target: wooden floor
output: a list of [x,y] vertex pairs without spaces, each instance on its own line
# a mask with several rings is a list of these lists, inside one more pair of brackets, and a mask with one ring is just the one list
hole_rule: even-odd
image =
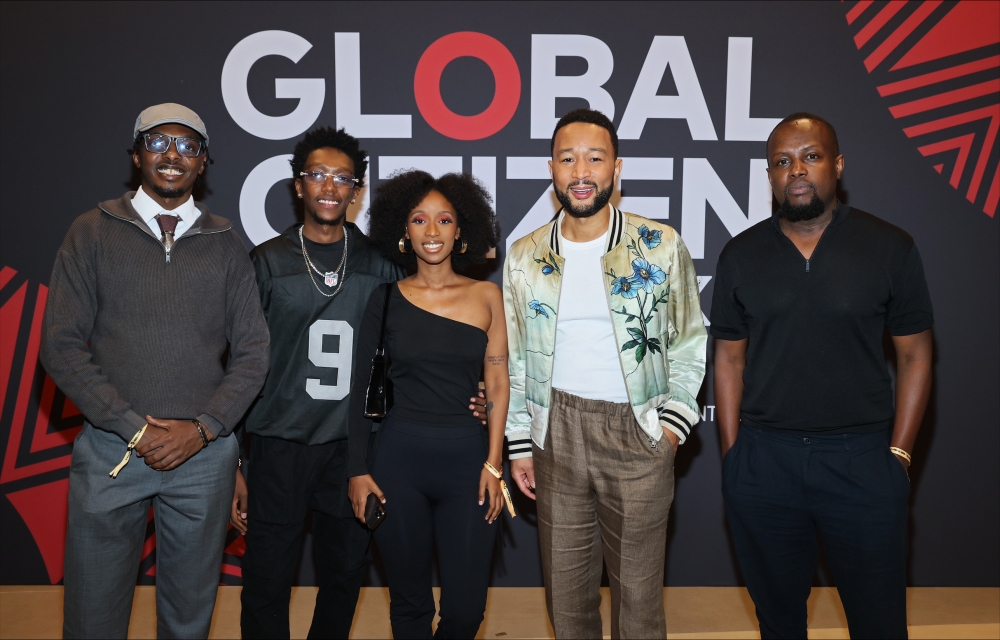
[[[912,588],[908,590],[909,638],[1000,638],[1000,588]],[[673,587],[664,589],[669,638],[759,638],[752,604],[744,588]],[[61,632],[62,612],[62,587],[0,586],[0,639],[27,638],[58,638]],[[477,638],[553,638],[547,618],[543,590],[539,588],[493,588],[490,592],[485,621]],[[809,638],[848,638],[844,613],[836,590],[832,588],[814,588],[809,603]],[[367,588],[362,591],[351,638],[390,638],[388,592],[381,588]],[[239,638],[239,587],[221,587],[210,638]],[[137,587],[129,634],[129,638],[155,638],[155,587]],[[316,596],[316,588],[300,587],[293,590],[291,609],[291,632],[293,638],[305,638]],[[605,637],[610,635],[609,617],[610,607],[608,590],[602,588]]]

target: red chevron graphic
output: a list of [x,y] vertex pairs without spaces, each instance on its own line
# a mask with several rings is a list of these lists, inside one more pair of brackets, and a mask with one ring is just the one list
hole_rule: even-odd
[[997,53],[1000,42],[1000,2],[964,0],[955,3],[932,0],[920,2],[859,0],[846,13],[847,24],[857,28],[853,43],[865,55],[864,66],[877,79],[879,95],[890,100],[889,113],[900,122],[907,138],[919,138],[917,149],[923,156],[934,159],[931,167],[941,175],[946,165],[936,158],[941,154],[958,152],[948,179],[950,186],[961,191],[965,184],[965,198],[991,217],[995,216],[1000,198],[1000,159],[997,152],[1000,123],[1000,57]]
[[[949,183],[954,189],[958,187],[959,181],[970,151],[975,134],[967,134],[967,135],[923,146],[918,149],[922,155],[927,156],[933,155],[954,149],[958,149],[959,153],[952,171]],[[936,171],[941,172],[937,167],[943,168],[943,164],[934,166]]]
[[[41,340],[41,327],[48,290],[44,285],[37,285],[33,308],[25,309],[32,286],[25,280],[0,308],[0,384],[5,396],[0,402],[0,416],[13,400],[14,405],[7,444],[0,473],[0,485],[68,467],[70,463],[70,454],[36,460],[37,456],[23,454],[37,454],[70,444],[82,426],[82,417],[46,374],[38,381],[38,356]],[[13,358],[18,345],[20,329],[24,313],[30,313],[31,317],[26,347],[18,380],[12,379],[17,370]],[[1,292],[14,280],[17,271],[9,267],[3,267]],[[26,436],[31,438],[28,452],[22,452],[22,442],[25,438],[25,427],[33,424]],[[29,420],[33,396],[39,398],[34,419]],[[16,384],[16,392],[11,389],[12,383]],[[54,408],[59,416],[53,416]],[[51,429],[60,426],[69,428]]]

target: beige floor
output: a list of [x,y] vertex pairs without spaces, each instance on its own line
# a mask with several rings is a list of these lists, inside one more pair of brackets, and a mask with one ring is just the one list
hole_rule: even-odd
[[[908,590],[909,638],[1000,638],[1000,588],[912,588]],[[744,588],[675,587],[664,589],[669,638],[759,638],[751,603]],[[60,587],[0,586],[0,638],[59,638],[62,618]],[[485,620],[478,638],[552,638],[552,632],[547,620],[542,588],[493,588],[490,593]],[[835,588],[814,588],[809,603],[809,638],[848,638],[844,613]],[[351,638],[390,638],[387,590],[379,588],[365,588],[362,593]],[[239,587],[221,587],[210,638],[239,638]],[[129,638],[155,638],[154,587],[137,587]],[[293,638],[305,638],[315,599],[316,588],[301,587],[293,590],[291,613]],[[609,634],[609,598],[607,589],[603,589],[602,613],[605,621],[605,635]]]

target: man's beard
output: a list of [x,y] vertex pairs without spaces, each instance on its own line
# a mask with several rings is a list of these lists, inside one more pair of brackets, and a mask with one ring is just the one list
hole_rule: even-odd
[[785,198],[784,202],[780,205],[777,211],[779,217],[791,222],[809,221],[818,217],[823,214],[826,208],[826,204],[822,202],[816,193],[814,188],[814,193],[811,199],[808,203],[801,205],[791,205],[786,188]]
[[321,219],[314,211],[307,210],[307,214],[312,220],[314,222],[319,225],[336,226],[342,223],[346,217],[346,207],[343,213],[332,220]]
[[597,190],[597,184],[590,182],[578,182],[569,186],[588,185],[595,187],[596,193],[592,204],[588,205],[582,205],[582,208],[576,208],[574,200],[570,196],[568,186],[566,191],[561,191],[556,188],[555,193],[559,202],[567,212],[569,214],[576,218],[587,218],[593,216],[605,207],[608,203],[613,193],[614,186],[613,182],[606,190]]
[[162,198],[178,198],[184,195],[186,190],[181,188],[175,188],[163,187],[153,184],[155,185],[151,185],[154,192]]

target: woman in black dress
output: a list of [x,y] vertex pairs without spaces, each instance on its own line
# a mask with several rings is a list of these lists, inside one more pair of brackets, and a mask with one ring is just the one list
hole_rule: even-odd
[[[353,386],[349,444],[350,496],[356,516],[363,521],[369,493],[381,499],[387,515],[374,534],[384,563],[391,597],[390,614],[394,638],[431,638],[435,609],[431,586],[431,557],[436,547],[441,583],[441,619],[433,638],[473,638],[484,617],[492,554],[499,534],[499,518],[504,504],[500,481],[490,470],[501,470],[502,444],[509,397],[508,346],[501,290],[494,284],[460,276],[455,269],[482,260],[499,239],[498,228],[486,191],[468,175],[450,174],[436,180],[425,172],[413,171],[395,176],[382,185],[370,209],[370,239],[397,262],[416,269],[416,273],[394,284],[380,286],[371,296],[359,336]],[[391,288],[384,335],[386,352],[391,363],[388,376],[394,387],[394,404],[378,430],[373,463],[366,460],[372,423],[363,417],[363,406],[381,326],[387,286]],[[488,435],[469,410],[469,397],[476,395],[481,372],[486,383]]]

